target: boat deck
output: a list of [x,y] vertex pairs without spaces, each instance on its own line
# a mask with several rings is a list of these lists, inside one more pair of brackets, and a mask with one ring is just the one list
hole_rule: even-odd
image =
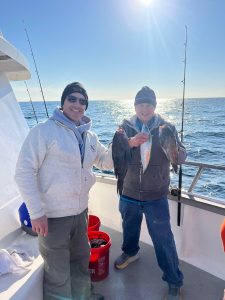
[[[110,236],[112,240],[112,245],[110,249],[110,257],[109,276],[105,279],[98,282],[94,282],[94,291],[103,294],[106,300],[162,300],[167,292],[167,284],[161,280],[162,273],[157,264],[153,247],[140,241],[140,259],[132,263],[125,270],[116,270],[113,265],[114,261],[121,253],[121,246],[122,236],[120,232],[102,226],[101,231],[107,232]],[[182,290],[183,300],[222,300],[225,287],[225,281],[218,278],[187,263],[180,261],[180,267],[184,274],[184,285]]]

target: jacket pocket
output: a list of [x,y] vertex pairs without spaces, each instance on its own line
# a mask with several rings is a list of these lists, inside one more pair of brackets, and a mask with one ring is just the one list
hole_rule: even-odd
[[155,191],[159,190],[168,185],[169,185],[170,180],[169,177],[169,169],[162,166],[154,166],[150,165],[145,172],[141,177],[141,190],[144,191],[150,191],[154,190]]
[[93,174],[91,169],[87,169],[89,170],[83,170],[82,175],[82,193],[84,194],[88,194],[91,188],[96,181],[95,175]]

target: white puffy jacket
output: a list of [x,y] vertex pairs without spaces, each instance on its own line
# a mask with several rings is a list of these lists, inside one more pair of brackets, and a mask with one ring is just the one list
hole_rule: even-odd
[[48,217],[61,217],[79,214],[85,210],[88,206],[89,190],[95,182],[95,177],[92,171],[92,167],[95,166],[100,169],[113,169],[111,146],[108,150],[100,143],[96,135],[90,131],[86,131],[85,144],[85,152],[83,162],[81,162],[81,157],[77,139],[73,131],[57,121],[49,120],[44,123],[39,124],[31,129],[23,145],[18,159],[15,178],[22,196],[28,208],[31,219],[35,219],[45,215]]

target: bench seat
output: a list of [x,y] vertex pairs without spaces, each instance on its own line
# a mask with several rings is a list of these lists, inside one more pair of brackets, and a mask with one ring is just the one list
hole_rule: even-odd
[[20,227],[0,241],[0,249],[6,249],[13,245],[20,244],[26,245],[30,249],[32,249],[32,253],[35,257],[33,261],[27,268],[27,273],[20,274],[16,273],[13,274],[11,273],[0,276],[0,299],[9,300],[24,300],[28,299],[43,300],[43,284],[42,286],[43,278],[43,260],[39,253],[38,248],[38,239],[25,233]]

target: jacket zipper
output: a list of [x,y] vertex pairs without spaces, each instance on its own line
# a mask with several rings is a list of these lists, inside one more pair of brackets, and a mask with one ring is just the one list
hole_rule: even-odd
[[83,137],[84,145],[84,153],[83,158],[81,155],[81,166],[83,170],[83,165],[85,152],[86,142],[87,132],[85,132]]
[[143,167],[141,162],[140,161],[140,165],[139,178],[140,183],[139,181],[140,184],[139,193],[139,200],[141,200],[141,184],[143,171]]
[[[82,185],[82,173],[83,165],[84,157],[83,155],[83,159],[80,152],[81,164],[81,185]],[[63,127],[69,130],[74,131],[71,129],[67,127],[67,126],[60,122],[56,120],[54,121]],[[84,142],[84,154],[85,154],[86,139],[87,133],[86,131],[83,138]],[[82,187],[82,186],[81,187],[79,197],[79,208],[80,206],[80,198]],[[73,134],[74,134],[76,141],[77,139],[75,135],[73,131]],[[79,145],[78,143],[78,147],[79,149]]]

